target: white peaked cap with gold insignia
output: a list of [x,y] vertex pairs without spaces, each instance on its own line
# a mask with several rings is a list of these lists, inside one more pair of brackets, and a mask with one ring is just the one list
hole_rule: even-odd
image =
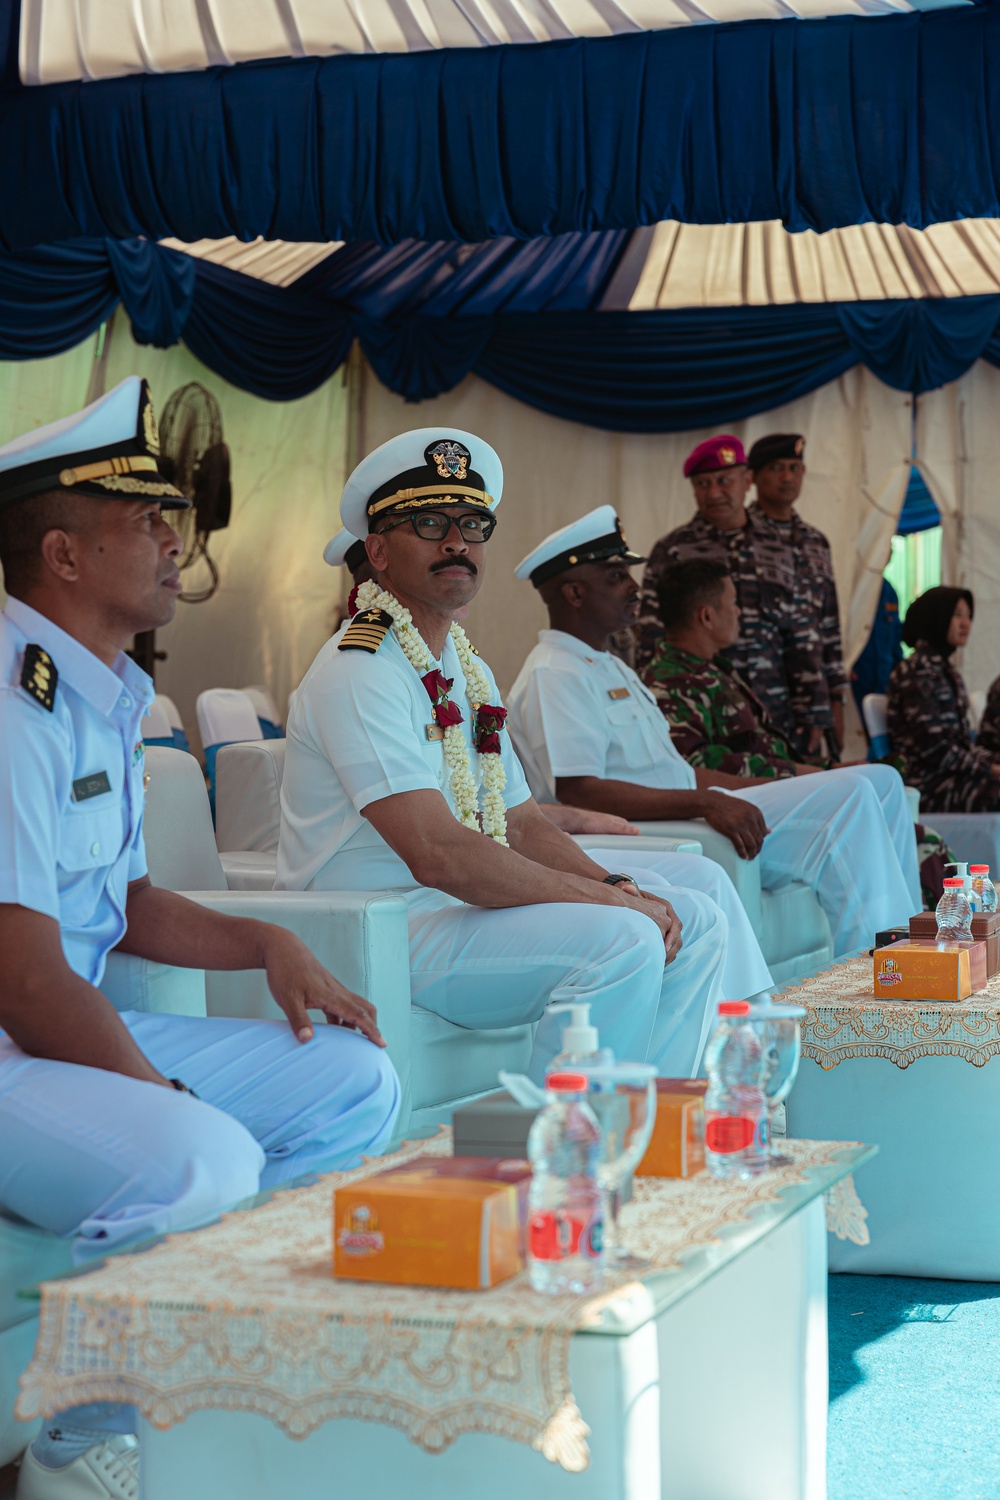
[[552,533],[521,561],[515,570],[515,577],[521,581],[530,580],[536,588],[560,574],[583,564],[617,559],[629,565],[646,562],[646,558],[633,552],[629,547],[614,507],[606,504],[596,508],[581,518]]
[[[367,555],[363,540],[356,537],[344,527],[324,546],[323,560],[332,567],[345,566],[352,572]],[[355,549],[361,549],[356,554]]]
[[476,435],[442,425],[409,431],[387,441],[360,462],[346,481],[340,508],[342,526],[355,537],[365,537],[383,515],[451,504],[494,511],[502,497],[503,469],[495,450]]
[[189,500],[158,472],[159,436],[147,381],[132,375],[97,401],[77,413],[27,433],[0,448],[0,508],[50,490],[62,490],[100,498],[132,500],[158,499],[164,509],[189,508]]

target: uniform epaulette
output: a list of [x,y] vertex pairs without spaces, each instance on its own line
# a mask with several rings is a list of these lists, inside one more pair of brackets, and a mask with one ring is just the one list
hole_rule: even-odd
[[373,607],[356,615],[338,643],[338,650],[359,650],[372,654],[376,653],[393,625],[393,617],[386,611]]
[[37,644],[26,645],[20,684],[24,690],[47,710],[51,713],[54,709],[58,677],[58,672],[49,654]]

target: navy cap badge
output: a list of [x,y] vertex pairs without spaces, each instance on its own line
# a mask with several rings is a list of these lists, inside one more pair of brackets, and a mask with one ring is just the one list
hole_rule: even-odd
[[804,438],[800,436],[796,440],[794,446],[794,456],[799,459],[802,455],[804,450]]
[[425,461],[436,469],[437,476],[444,479],[464,480],[467,476],[471,455],[467,447],[458,441],[441,438],[425,448]]

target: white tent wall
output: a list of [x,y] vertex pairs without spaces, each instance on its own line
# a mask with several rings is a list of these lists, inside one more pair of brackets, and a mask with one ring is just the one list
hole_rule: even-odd
[[1000,629],[1000,430],[1000,371],[981,359],[959,380],[920,397],[917,406],[917,445],[922,475],[942,514],[942,581],[970,588],[975,598],[975,622],[968,646],[956,658],[970,691],[986,690],[1000,671],[1000,652],[996,643]]
[[[120,313],[107,355],[104,384],[107,390],[130,373],[148,378],[156,410],[161,413],[171,392],[188,381],[201,381],[219,400],[225,441],[232,452],[233,512],[229,528],[212,536],[209,548],[222,573],[216,596],[204,603],[179,605],[174,622],[157,634],[157,646],[167,652],[167,660],[157,664],[157,686],[176,701],[188,731],[196,738],[194,706],[198,693],[209,687],[240,687],[257,681],[268,685],[282,713],[289,695],[330,632],[340,594],[338,577],[322,560],[323,546],[337,528],[338,503],[345,476],[347,396],[341,371],[305,399],[287,403],[265,402],[233,387],[198,362],[184,346],[160,350],[136,345]],[[204,583],[206,572],[197,565],[184,575],[187,588]]]
[[[505,485],[499,525],[489,548],[489,578],[470,614],[468,629],[506,691],[544,622],[544,612],[534,590],[511,577],[514,566],[543,536],[602,502],[614,504],[632,545],[643,551],[694,511],[691,487],[681,474],[684,457],[710,430],[672,434],[638,435],[607,432],[558,419],[528,407],[472,375],[446,396],[414,405],[387,391],[363,363],[359,370],[359,451],[364,452],[408,428],[427,425],[456,426],[479,434],[495,446],[505,466]],[[771,413],[730,425],[747,445],[766,432],[793,431],[806,435],[808,472],[800,510],[830,537],[839,586],[848,660],[853,660],[867,639],[909,474],[912,398],[886,387],[860,365],[836,381]]]

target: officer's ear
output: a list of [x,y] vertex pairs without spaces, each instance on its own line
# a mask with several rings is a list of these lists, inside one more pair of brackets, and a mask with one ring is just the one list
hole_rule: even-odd
[[385,571],[388,565],[388,550],[386,540],[386,534],[370,533],[365,539],[365,547],[369,561],[376,572]]
[[81,532],[52,528],[44,533],[39,548],[42,564],[42,572],[65,582],[73,583],[79,580],[81,559],[85,539]]
[[573,580],[568,580],[560,586],[560,594],[567,605],[576,610],[583,608],[587,597],[587,589],[584,583]]

